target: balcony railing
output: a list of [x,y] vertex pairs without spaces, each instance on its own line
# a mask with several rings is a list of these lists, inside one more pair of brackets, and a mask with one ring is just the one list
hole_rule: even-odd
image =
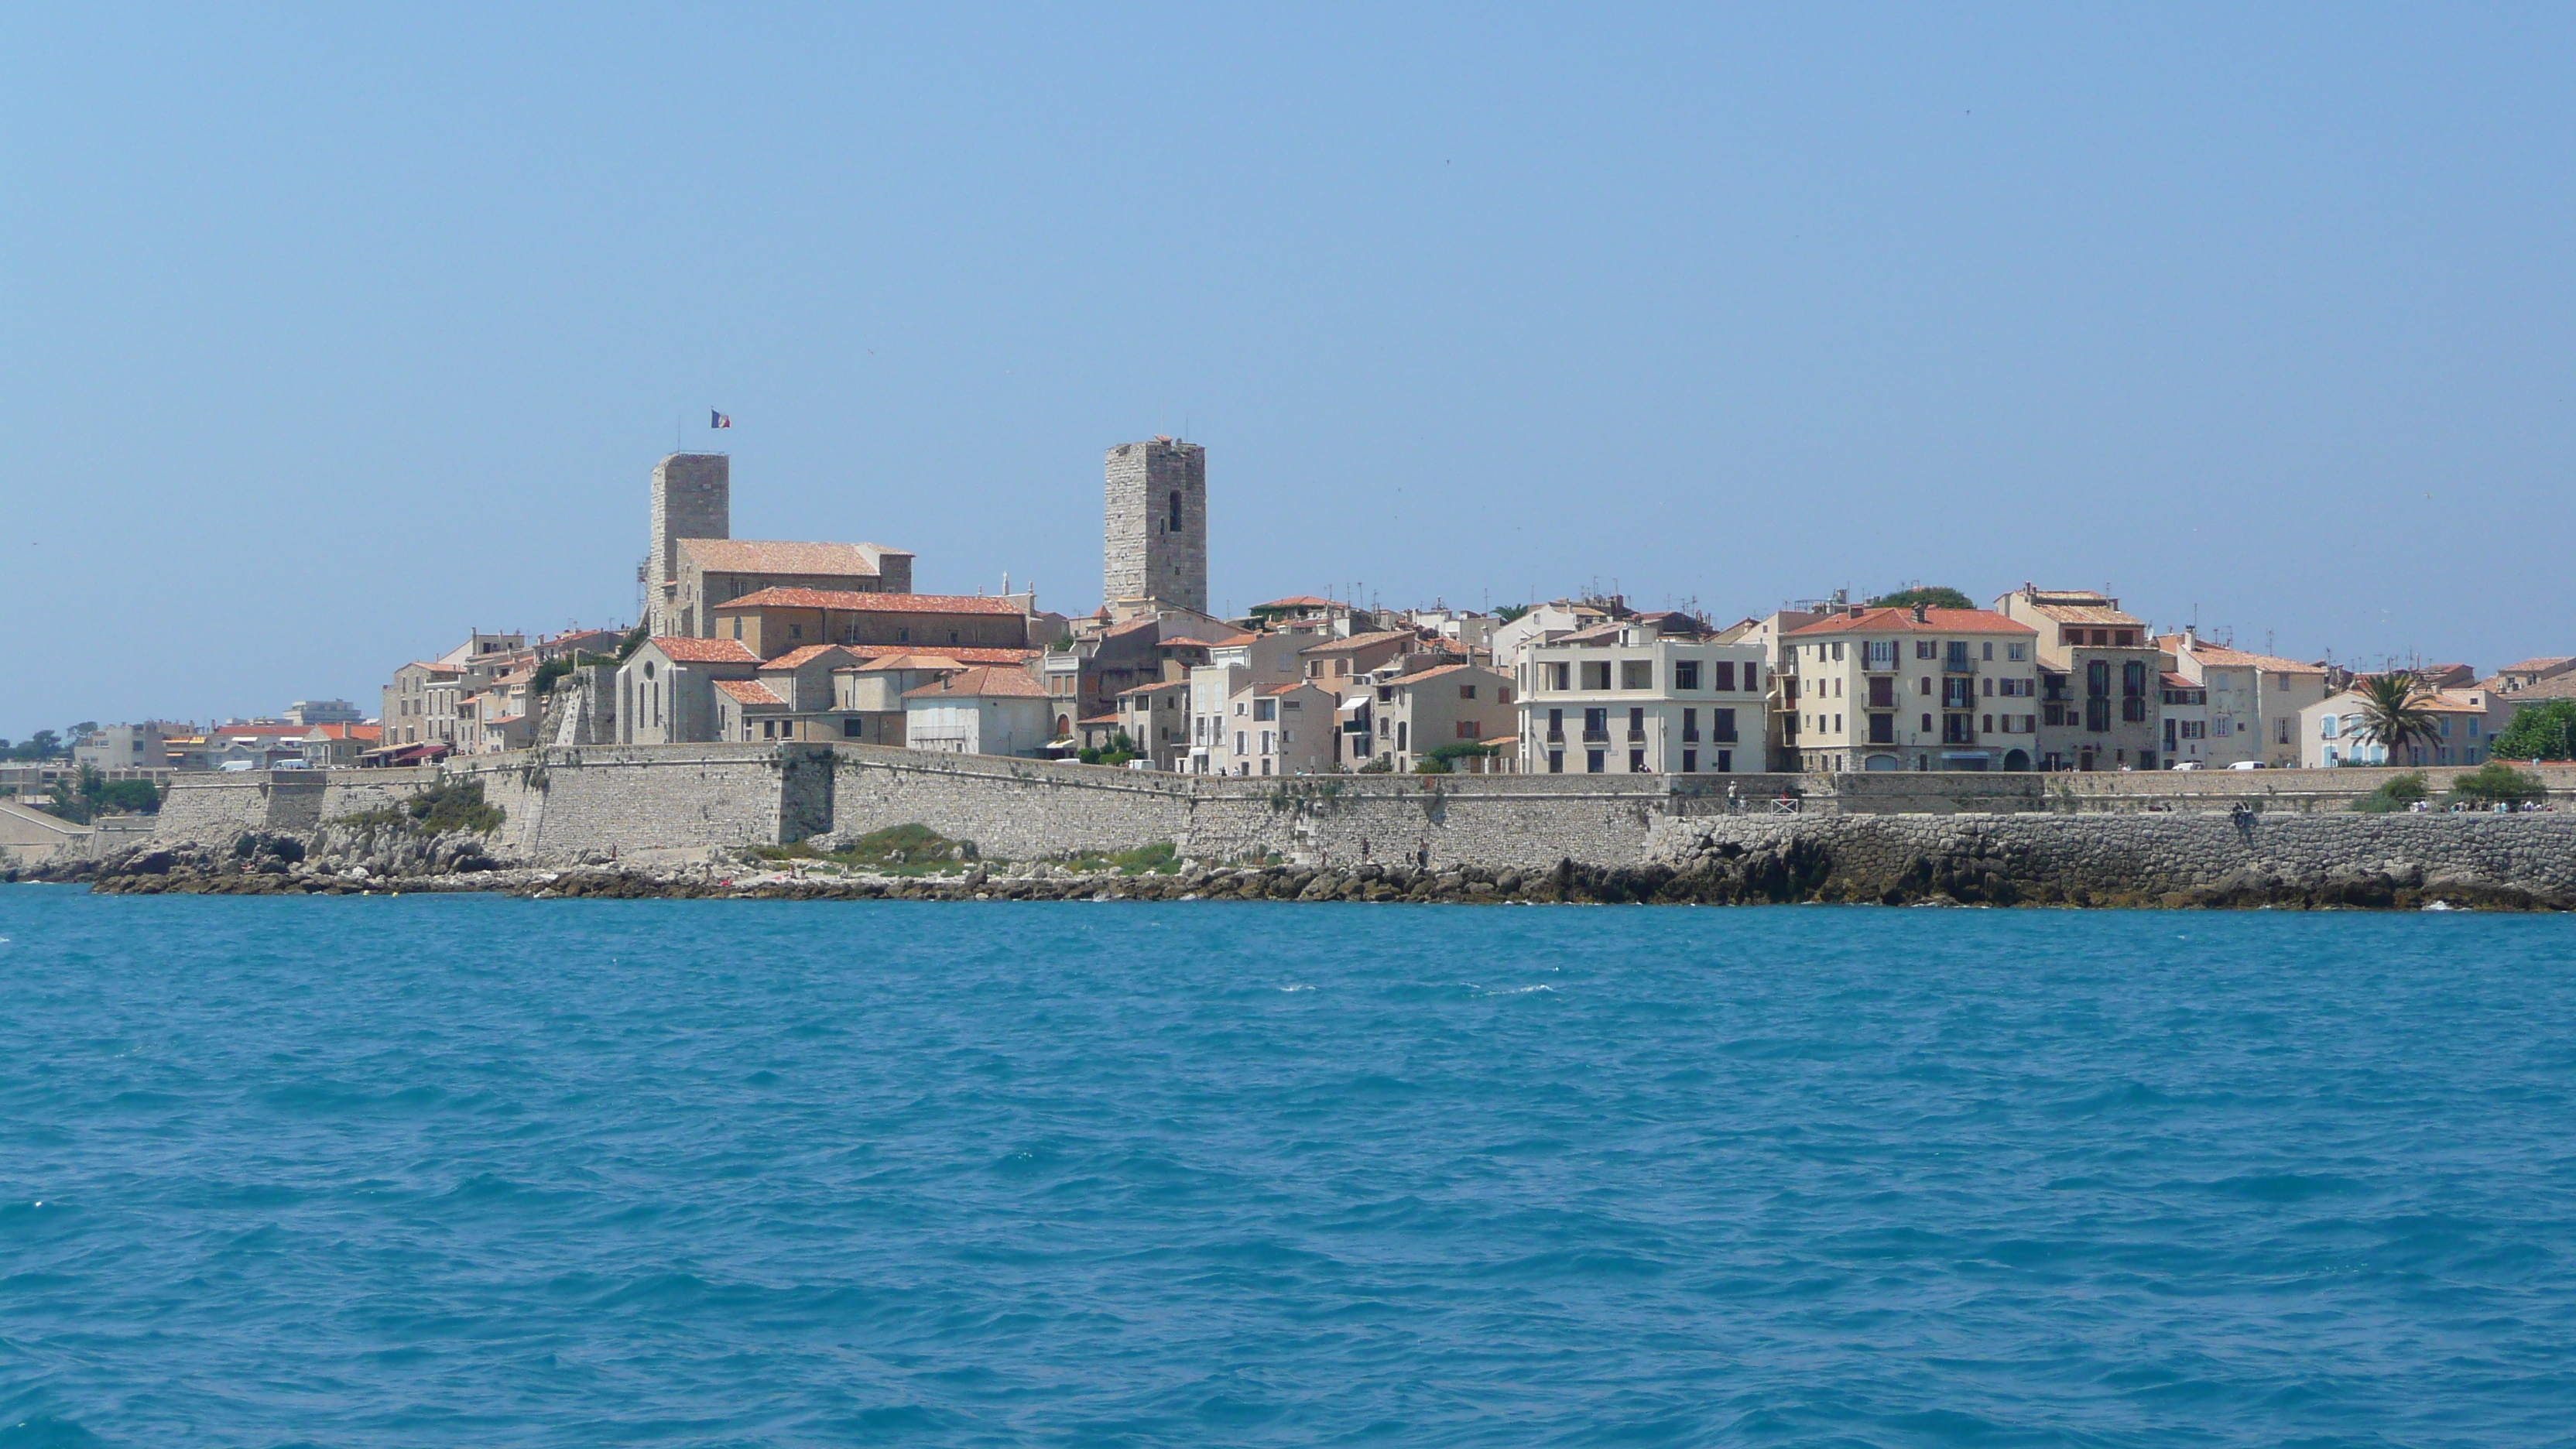
[[1646,738],[1646,733],[1642,728],[1630,727],[1626,732],[1626,740],[1631,743],[1643,743]]
[[1609,733],[1605,730],[1588,730],[1582,731],[1582,742],[1589,744],[1606,744],[1609,740]]

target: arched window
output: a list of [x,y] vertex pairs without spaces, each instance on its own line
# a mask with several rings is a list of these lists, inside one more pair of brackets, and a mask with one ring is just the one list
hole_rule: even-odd
[[1182,528],[1182,507],[1181,494],[1177,490],[1170,492],[1168,501],[1169,513],[1169,521],[1168,528],[1171,533],[1179,533]]

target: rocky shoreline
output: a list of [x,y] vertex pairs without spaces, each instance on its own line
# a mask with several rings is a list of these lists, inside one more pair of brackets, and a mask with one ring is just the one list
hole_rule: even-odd
[[19,878],[85,882],[100,894],[357,895],[415,892],[494,892],[533,898],[875,900],[1235,900],[1447,903],[1762,904],[1810,902],[1959,906],[2576,910],[2576,855],[2564,826],[2501,837],[2538,864],[2500,871],[2451,864],[2455,842],[2401,852],[2360,824],[2325,830],[2305,821],[2260,853],[2249,846],[2233,864],[2213,841],[2165,833],[2151,837],[2184,863],[2140,862],[2135,816],[2084,829],[2066,821],[1879,818],[1782,826],[1691,826],[1666,833],[1649,859],[1610,867],[1563,860],[1545,869],[1399,863],[1224,863],[1180,859],[1161,869],[1078,869],[1044,861],[1004,866],[969,860],[878,872],[830,862],[762,859],[752,854],[662,866],[603,861],[543,867],[496,857],[480,834],[394,835],[332,827],[305,835],[249,831],[219,842],[135,846],[104,859],[18,872]]

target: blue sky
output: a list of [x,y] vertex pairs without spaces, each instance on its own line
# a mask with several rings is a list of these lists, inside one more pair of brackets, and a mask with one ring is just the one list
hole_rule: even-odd
[[872,540],[916,550],[927,591],[1034,580],[1051,608],[1097,604],[1101,449],[1184,428],[1209,448],[1214,598],[1235,608],[1292,591],[1485,605],[1602,586],[1731,618],[1839,587],[2109,585],[2138,613],[2306,657],[2502,660],[2576,648],[2562,599],[2572,532],[2570,274],[2576,11],[2538,7],[1523,9],[619,8],[12,9],[0,20],[0,417],[11,462],[0,519],[0,735],[88,718],[249,716],[313,695],[375,701],[391,668],[482,629],[630,619],[651,463],[717,406],[733,453],[737,535]]

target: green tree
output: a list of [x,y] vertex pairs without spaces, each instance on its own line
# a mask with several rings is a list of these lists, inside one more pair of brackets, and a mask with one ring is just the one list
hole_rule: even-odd
[[1534,606],[1529,604],[1505,605],[1495,610],[1495,616],[1500,623],[1510,623],[1529,613]]
[[2427,778],[2420,770],[2394,776],[2381,784],[2367,795],[2353,802],[2349,809],[2362,813],[2392,813],[2405,811],[2428,796]]
[[2477,770],[2456,777],[2452,783],[2451,796],[2458,803],[2474,806],[2486,806],[2498,803],[2518,804],[2542,799],[2547,792],[2538,778],[2511,768],[2500,761],[2493,761]]
[[2576,760],[2576,698],[2524,708],[2516,714],[2508,727],[2491,741],[2488,752],[2490,759],[2551,760]]
[[1973,609],[1978,606],[1964,592],[1945,586],[1917,586],[1868,599],[1867,607],[1911,608],[1919,604],[1927,607],[1950,609]]
[[2400,671],[2368,678],[2355,689],[2360,701],[2360,723],[2353,732],[2356,737],[2385,747],[2390,765],[2405,763],[2406,748],[2420,742],[2429,744],[2438,734],[2438,720],[2428,707],[2432,700],[2414,674]]

